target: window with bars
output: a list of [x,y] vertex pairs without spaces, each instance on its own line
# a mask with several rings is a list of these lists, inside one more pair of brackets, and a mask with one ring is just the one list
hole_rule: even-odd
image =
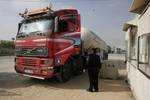
[[139,59],[138,57],[139,61],[138,60],[139,63],[139,68],[143,73],[149,77],[150,77],[150,35],[143,35],[139,37]]

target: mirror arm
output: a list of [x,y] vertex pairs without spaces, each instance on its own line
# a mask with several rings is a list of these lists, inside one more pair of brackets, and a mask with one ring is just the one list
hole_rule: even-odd
[[19,23],[18,26],[18,33],[21,27],[22,23]]
[[54,24],[55,22],[54,27],[54,33],[57,33],[58,31],[58,21],[59,17],[57,16],[56,15],[55,20]]

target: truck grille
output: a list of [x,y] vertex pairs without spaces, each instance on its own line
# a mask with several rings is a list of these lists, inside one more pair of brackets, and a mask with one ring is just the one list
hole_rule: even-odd
[[22,61],[22,65],[27,66],[36,66],[37,64],[36,60],[34,59],[23,59]]
[[47,57],[48,55],[48,49],[45,47],[37,47],[33,48],[16,48],[15,50],[16,56],[28,56],[41,57]]

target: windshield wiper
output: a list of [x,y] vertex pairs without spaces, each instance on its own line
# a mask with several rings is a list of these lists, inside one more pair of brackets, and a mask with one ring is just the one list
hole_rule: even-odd
[[23,32],[20,33],[17,35],[17,38],[22,37],[26,37],[28,35]]
[[39,31],[33,31],[35,32],[30,32],[29,35],[31,36],[35,35],[42,36],[43,34],[43,32]]

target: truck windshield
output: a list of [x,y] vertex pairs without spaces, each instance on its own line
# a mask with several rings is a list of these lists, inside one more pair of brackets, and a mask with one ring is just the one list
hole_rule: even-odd
[[20,29],[18,34],[17,35],[18,39],[20,37],[26,37],[35,35],[44,36],[51,34],[53,29],[53,20],[45,19],[41,19],[43,20],[36,20],[24,23],[22,25]]

